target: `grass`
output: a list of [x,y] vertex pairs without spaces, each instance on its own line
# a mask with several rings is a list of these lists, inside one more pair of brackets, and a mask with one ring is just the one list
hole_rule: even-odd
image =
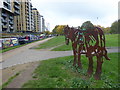
[[109,47],[118,47],[119,46],[120,48],[120,44],[119,39],[120,34],[111,34],[109,35],[105,35],[106,37],[106,46]]
[[[73,56],[62,57],[58,58],[51,59],[43,61],[41,61],[39,66],[36,69],[33,74],[33,76],[34,80],[30,80],[22,86],[24,87],[22,88],[116,88],[120,87],[118,84],[118,54],[120,54],[120,53],[111,53],[113,54],[109,54],[109,56],[111,59],[111,61],[109,61],[105,60],[103,64],[103,70],[101,78],[101,80],[94,80],[94,78],[93,77],[89,78],[88,77],[86,73],[87,68],[88,64],[88,61],[85,56],[82,56],[82,58],[83,70],[81,70],[72,66],[73,60]],[[95,72],[96,62],[95,57],[94,59],[94,70]]]
[[17,73],[13,76],[9,78],[7,82],[5,82],[1,87],[0,85],[0,90],[3,88],[4,88],[12,82],[14,78],[15,78],[21,73],[19,72]]
[[[113,34],[111,35],[105,35],[106,37],[106,47],[118,47],[119,46],[120,48],[120,41],[118,45],[118,38],[119,34]],[[51,50],[54,51],[63,51],[72,50],[71,42],[69,45],[66,45],[64,42],[64,45],[57,47]]]
[[37,49],[41,49],[50,48],[64,43],[64,36],[60,36],[53,38],[42,44],[41,43]]

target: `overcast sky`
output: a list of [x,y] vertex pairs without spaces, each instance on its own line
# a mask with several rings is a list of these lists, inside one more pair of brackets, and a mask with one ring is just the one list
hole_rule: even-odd
[[81,26],[82,23],[86,21],[90,21],[95,25],[100,25],[105,27],[110,26],[114,21],[118,19],[118,1],[120,0],[31,0],[34,8],[37,8],[41,15],[43,15],[45,19],[45,23],[46,22],[50,23],[50,31],[57,25],[67,25],[67,24],[71,26]]

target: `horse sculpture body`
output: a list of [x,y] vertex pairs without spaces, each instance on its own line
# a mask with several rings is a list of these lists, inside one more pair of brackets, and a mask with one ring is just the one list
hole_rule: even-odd
[[86,30],[86,31],[79,29],[71,28],[67,25],[64,29],[65,39],[67,45],[69,44],[69,40],[71,40],[72,44],[73,52],[74,56],[74,60],[73,65],[75,66],[77,63],[80,69],[81,68],[82,70],[81,55],[81,54],[85,54],[86,56],[87,58],[88,56],[89,62],[88,70],[87,71],[88,75],[92,75],[93,71],[93,56],[96,56],[97,58],[97,66],[96,71],[94,77],[96,80],[100,79],[102,70],[103,57],[105,57],[106,60],[110,60],[107,55],[107,51],[105,47],[105,37],[103,32],[99,27],[95,27],[94,30]]

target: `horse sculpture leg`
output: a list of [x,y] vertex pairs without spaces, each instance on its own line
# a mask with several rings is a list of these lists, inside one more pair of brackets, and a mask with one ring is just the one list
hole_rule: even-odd
[[74,59],[73,66],[77,65],[76,64],[76,52],[77,51],[73,50],[74,55]]
[[87,71],[88,75],[92,75],[93,71],[93,57],[88,57],[89,59],[89,66]]
[[78,51],[78,66],[81,70],[82,69],[81,58],[81,54],[82,46],[80,44]]
[[74,46],[72,46],[73,48],[74,59],[73,66],[77,65],[76,64],[76,60],[77,52]]
[[102,65],[103,61],[102,62],[102,57],[97,57],[97,66],[96,71],[94,77],[96,80],[100,80],[101,78],[102,69]]

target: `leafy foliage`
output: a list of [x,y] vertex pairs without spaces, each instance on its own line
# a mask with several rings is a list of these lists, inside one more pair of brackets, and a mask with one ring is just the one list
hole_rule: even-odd
[[63,30],[66,25],[56,25],[52,32],[54,33],[52,34],[56,34],[63,35]]
[[93,24],[89,21],[87,21],[83,23],[81,27],[82,30],[89,30],[89,29],[93,30],[95,28]]
[[120,28],[120,20],[118,23],[118,21],[114,21],[116,22],[113,22],[111,26],[111,30],[110,33],[119,33],[118,29],[118,25]]
[[[105,27],[98,25],[97,26],[101,28],[104,32],[105,33],[109,34],[110,33],[114,33],[115,34],[120,33],[120,31],[118,30],[120,27],[120,20],[113,22],[111,26],[112,27]],[[63,34],[63,28],[67,25],[56,25],[52,32],[54,33],[52,34],[61,34],[59,35]],[[93,28],[92,23],[91,26],[89,22],[91,21],[88,21],[84,23],[83,24],[81,27],[79,26],[78,28],[84,28],[82,27],[89,28]],[[94,26],[96,26],[95,24]],[[86,23],[87,23],[87,24],[86,25]],[[89,23],[89,24],[88,25],[88,23]]]
[[43,33],[46,35],[50,35],[52,33],[49,31],[44,31]]

